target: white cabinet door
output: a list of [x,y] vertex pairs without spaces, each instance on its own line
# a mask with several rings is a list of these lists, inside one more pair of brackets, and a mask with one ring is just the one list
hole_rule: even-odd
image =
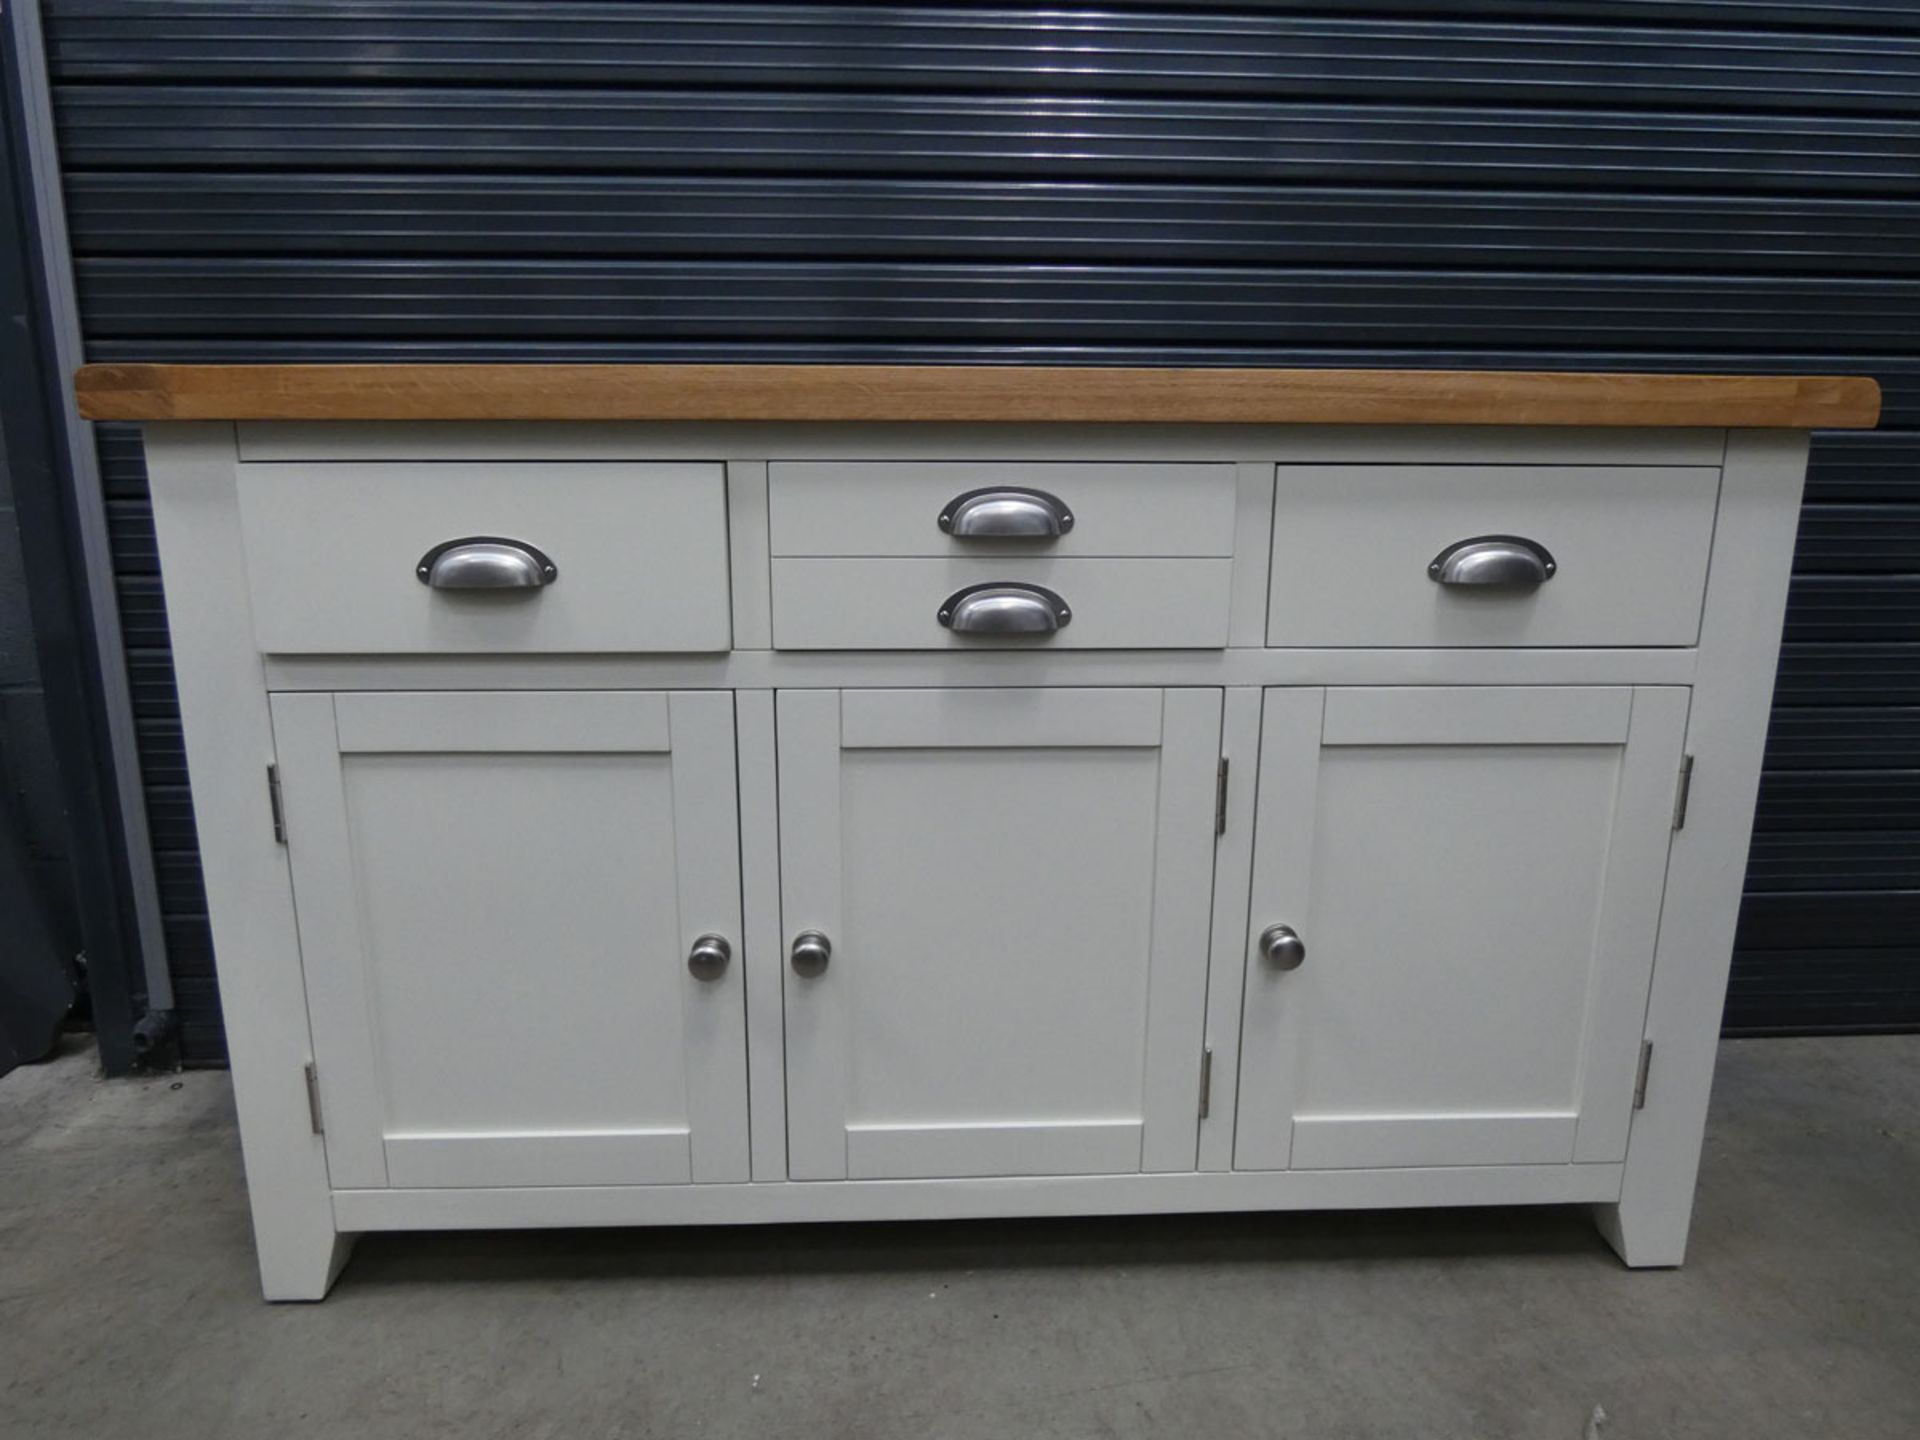
[[[1624,1157],[1687,711],[1683,688],[1483,688],[1278,689],[1266,692],[1234,1161],[1240,1169],[1389,1167],[1621,1161]],[[1284,944],[1270,957],[1260,937],[1276,924],[1293,928],[1305,949],[1296,969]]]
[[1192,1170],[1195,1166],[1221,708],[1220,690],[1094,689],[783,691],[777,699],[783,916],[787,939],[819,930],[832,944],[824,971],[806,978],[785,966],[790,1174],[796,1179],[984,1176]]
[[689,949],[708,932],[739,945],[740,901],[732,696],[726,693],[515,693],[275,694],[272,709],[331,1179],[336,1188],[648,1184],[747,1179],[743,974],[738,954],[712,979],[694,977]]

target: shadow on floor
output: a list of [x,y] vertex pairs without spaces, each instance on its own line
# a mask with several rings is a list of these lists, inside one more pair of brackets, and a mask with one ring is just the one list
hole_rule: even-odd
[[371,1234],[363,1236],[340,1282],[341,1291],[455,1282],[499,1283],[777,1274],[799,1276],[1124,1265],[1134,1267],[1240,1265],[1311,1261],[1369,1262],[1479,1257],[1507,1258],[1590,1256],[1598,1263],[1617,1265],[1582,1206],[1458,1210],[1403,1210],[1339,1213],[1225,1214],[669,1228]]

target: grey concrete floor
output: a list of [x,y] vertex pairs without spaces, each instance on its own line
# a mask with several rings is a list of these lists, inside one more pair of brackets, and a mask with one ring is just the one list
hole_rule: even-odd
[[1920,1437],[1920,1037],[1737,1042],[1724,1045],[1689,1265],[1679,1272],[1625,1272],[1577,1212],[1518,1210],[700,1230],[368,1237],[325,1305],[265,1307],[257,1296],[229,1087],[219,1073],[101,1083],[82,1051],[0,1079],[0,1437],[433,1437],[765,1436],[904,1437],[1453,1437],[1579,1440],[1603,1406],[1602,1438]]

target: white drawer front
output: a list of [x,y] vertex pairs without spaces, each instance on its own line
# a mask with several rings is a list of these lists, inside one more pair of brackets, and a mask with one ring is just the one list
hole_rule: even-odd
[[[699,463],[463,463],[310,463],[241,465],[238,488],[256,639],[267,653],[406,653],[723,651],[731,644],[724,467]],[[436,547],[469,536],[518,540],[552,561],[556,577],[537,589],[431,589],[417,574],[422,559]]]
[[[1225,559],[1081,559],[1057,558],[962,560],[865,558],[845,559],[783,557],[772,561],[774,645],[780,649],[1218,648],[1226,646],[1232,561]],[[1050,634],[962,634],[940,623],[940,611],[961,590],[983,584],[1044,586],[1066,603],[1070,619]]]
[[[1235,467],[1222,463],[845,462],[841,461],[771,462],[768,472],[771,540],[775,556],[941,556],[1044,554],[1066,556],[1230,556],[1234,545]],[[1006,539],[982,533],[962,537],[951,532],[954,502],[982,491],[1006,492],[1032,516],[1053,500],[1070,520],[1055,537]]]
[[[1278,467],[1267,644],[1286,647],[1685,646],[1697,641],[1720,476],[1712,467],[1310,465]],[[1479,537],[1508,537],[1529,542],[1552,561],[1552,576],[1539,585],[1441,585],[1429,572],[1434,561],[1458,542]]]

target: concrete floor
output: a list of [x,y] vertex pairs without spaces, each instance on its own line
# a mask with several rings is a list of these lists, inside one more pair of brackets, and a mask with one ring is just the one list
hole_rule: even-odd
[[913,1437],[1452,1437],[1581,1440],[1602,1406],[1601,1438],[1920,1437],[1920,1038],[1731,1042],[1724,1047],[1688,1268],[1636,1274],[1621,1269],[1579,1213],[1545,1210],[367,1238],[324,1306],[264,1307],[257,1298],[229,1089],[221,1074],[98,1083],[83,1052],[0,1079],[0,1436],[303,1440],[307,1437]]

